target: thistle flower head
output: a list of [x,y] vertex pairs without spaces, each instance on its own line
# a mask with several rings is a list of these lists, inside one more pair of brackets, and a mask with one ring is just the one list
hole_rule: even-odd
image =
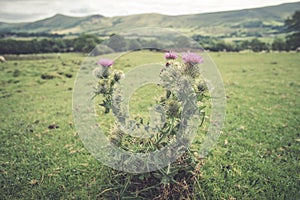
[[99,80],[97,85],[96,92],[96,93],[101,94],[107,94],[109,91],[109,86],[107,82],[103,80]]
[[114,61],[110,59],[100,59],[98,62],[98,64],[104,67],[109,67],[113,65],[114,63]]
[[109,77],[110,73],[110,71],[108,67],[105,67],[101,66],[103,67],[98,67],[93,70],[93,75],[99,79],[107,79]]
[[173,52],[174,51],[170,51],[165,54],[165,58],[168,60],[174,60],[178,57],[177,53]]
[[113,74],[113,79],[117,82],[125,76],[123,72],[118,70],[119,71],[114,71]]
[[197,92],[203,93],[204,92],[208,90],[206,83],[203,81],[198,81],[196,84]]
[[199,55],[195,53],[189,52],[185,53],[182,57],[182,58],[185,64],[186,63],[194,65],[203,63],[203,58]]
[[169,102],[168,102],[166,106],[167,108],[167,114],[172,117],[175,117],[179,115],[179,111],[180,107],[178,103],[179,102],[177,102],[173,100]]

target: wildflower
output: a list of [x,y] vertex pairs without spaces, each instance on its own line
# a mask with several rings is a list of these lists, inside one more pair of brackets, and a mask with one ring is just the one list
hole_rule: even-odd
[[198,64],[203,63],[203,58],[199,55],[195,53],[187,52],[189,53],[184,54],[182,57],[183,61],[188,64],[194,65]]
[[113,65],[114,63],[114,61],[110,59],[102,59],[98,61],[98,64],[104,67],[109,67]]
[[97,64],[102,66],[102,68],[96,68],[93,73],[94,73],[94,75],[98,78],[103,79],[101,78],[107,79],[110,74],[110,68],[114,63],[114,61],[110,59],[103,59],[99,60]]
[[178,57],[177,53],[170,51],[171,52],[167,52],[165,55],[165,58],[168,60],[174,60]]

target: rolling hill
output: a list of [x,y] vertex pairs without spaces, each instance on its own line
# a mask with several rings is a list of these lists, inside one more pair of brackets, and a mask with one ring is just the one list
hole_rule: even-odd
[[71,34],[91,33],[105,35],[129,29],[132,29],[142,27],[156,27],[175,28],[190,35],[200,34],[203,35],[210,35],[228,37],[241,37],[254,36],[258,34],[262,36],[268,36],[281,33],[283,28],[284,20],[291,16],[296,10],[300,10],[300,2],[295,3],[290,3],[273,6],[251,9],[247,9],[235,11],[231,11],[188,15],[170,16],[152,13],[115,17],[105,17],[101,15],[95,15],[83,17],[74,17],[58,14],[50,18],[28,23],[6,23],[0,22],[0,32],[21,32],[38,33],[42,32],[49,33],[66,34],[73,33]]

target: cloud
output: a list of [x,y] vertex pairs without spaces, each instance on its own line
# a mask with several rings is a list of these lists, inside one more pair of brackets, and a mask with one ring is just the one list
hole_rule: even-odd
[[11,22],[28,21],[32,21],[41,18],[45,17],[45,14],[43,13],[34,13],[30,14],[26,13],[11,13],[1,12],[0,15],[0,21]]
[[176,15],[200,13],[239,9],[264,6],[292,2],[297,2],[300,0],[254,0],[250,1],[232,0],[203,0],[199,1],[193,0],[129,0],[63,0],[0,0],[0,21],[27,21],[51,16],[57,13],[79,16],[93,14],[100,14],[106,16],[115,16],[144,13],[158,13],[170,15]]
[[97,9],[94,9],[87,6],[83,7],[70,10],[70,13],[79,14],[89,14],[95,12],[97,12]]

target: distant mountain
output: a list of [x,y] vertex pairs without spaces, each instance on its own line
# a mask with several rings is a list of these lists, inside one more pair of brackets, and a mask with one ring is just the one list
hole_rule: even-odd
[[[99,15],[95,15],[84,17],[73,17],[60,14],[56,14],[55,16],[41,20],[33,22],[25,23],[0,23],[0,31],[5,31],[26,32],[44,32],[53,33],[68,29],[79,27],[83,24],[94,20],[98,20],[102,18],[104,18],[104,16]],[[73,31],[76,32],[81,32],[79,31]]]
[[95,18],[98,19],[102,18],[104,16],[90,16],[81,18],[75,17],[66,16],[61,14],[58,14],[54,16],[53,17],[41,20],[33,23],[29,23],[22,26],[21,31],[22,29],[28,31],[29,31],[33,30],[37,32],[52,32],[58,30],[62,30],[70,28],[79,26],[84,22],[89,21]]
[[11,32],[40,32],[64,34],[72,33],[75,34],[87,33],[102,34],[109,34],[114,33],[128,29],[143,27],[157,27],[174,28],[191,35],[199,34],[204,35],[227,36],[242,37],[253,34],[269,35],[281,33],[284,20],[293,14],[296,10],[300,10],[300,2],[295,3],[289,3],[276,6],[272,6],[260,8],[221,12],[189,15],[173,16],[169,16],[158,14],[144,14],[115,17],[106,17],[99,15],[95,15],[83,17],[72,17],[59,14],[52,17],[34,22],[26,23],[0,23],[0,32],[10,31]]

